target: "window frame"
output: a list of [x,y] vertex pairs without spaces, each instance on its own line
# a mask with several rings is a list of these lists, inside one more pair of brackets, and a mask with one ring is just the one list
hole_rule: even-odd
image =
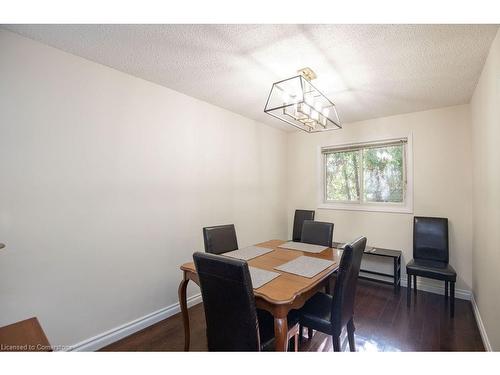
[[[390,138],[374,139],[361,142],[323,145],[318,146],[318,202],[317,209],[323,209],[365,211],[401,213],[413,213],[413,158],[412,135],[411,133],[404,136]],[[364,168],[360,168],[360,179],[362,182],[360,188],[360,201],[326,201],[326,156],[325,149],[342,151],[342,149],[355,148],[360,148],[387,144],[403,140],[407,141],[403,155],[403,160],[405,168],[403,168],[403,177],[406,181],[406,185],[404,191],[403,203],[389,202],[363,202],[362,199],[364,195]],[[361,151],[361,157],[363,160],[363,152]],[[361,165],[364,165],[362,160]]]

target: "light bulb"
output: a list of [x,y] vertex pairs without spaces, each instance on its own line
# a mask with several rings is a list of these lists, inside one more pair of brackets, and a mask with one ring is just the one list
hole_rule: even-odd
[[310,110],[308,105],[302,105],[302,111],[305,115],[309,116]]

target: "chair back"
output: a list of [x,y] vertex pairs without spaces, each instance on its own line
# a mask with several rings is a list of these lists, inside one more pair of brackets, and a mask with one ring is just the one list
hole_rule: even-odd
[[305,220],[303,224],[301,238],[300,242],[319,245],[330,247],[332,247],[334,224],[332,223],[322,222],[307,220]]
[[414,217],[413,248],[413,255],[414,259],[421,259],[437,261],[448,263],[449,261],[448,223],[448,218],[422,217]]
[[260,343],[256,308],[251,279],[246,261],[208,253],[196,252],[193,257],[199,279],[205,314],[207,330],[208,351],[260,351]]
[[220,254],[238,249],[238,246],[235,228],[234,224],[230,224],[228,225],[223,225],[208,227],[203,228],[203,232],[205,251],[208,253],[216,254]]
[[310,210],[303,210],[297,209],[299,210],[295,210],[293,229],[292,241],[300,242],[302,233],[303,223],[306,220],[314,220],[315,212],[316,211]]
[[336,334],[339,335],[343,326],[353,317],[354,311],[354,305],[356,290],[362,257],[365,249],[367,240],[366,237],[360,237],[354,241],[345,245],[341,259],[338,271],[333,297],[331,317],[331,321]]

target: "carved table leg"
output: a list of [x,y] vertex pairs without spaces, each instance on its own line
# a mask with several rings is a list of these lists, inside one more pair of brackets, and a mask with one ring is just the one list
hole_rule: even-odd
[[185,340],[184,351],[189,351],[190,341],[190,334],[189,319],[187,301],[187,296],[186,292],[189,279],[184,278],[181,282],[179,286],[178,292],[179,298],[179,302],[182,314],[184,329]]
[[275,339],[276,351],[287,351],[288,345],[288,329],[287,318],[286,316],[282,318],[276,317],[274,319],[274,325]]

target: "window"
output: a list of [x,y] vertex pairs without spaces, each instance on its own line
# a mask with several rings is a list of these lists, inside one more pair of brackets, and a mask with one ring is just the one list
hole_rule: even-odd
[[319,208],[366,209],[380,211],[386,210],[407,212],[411,210],[411,201],[407,182],[408,142],[407,138],[392,140],[321,148],[323,177],[322,182],[322,201]]

